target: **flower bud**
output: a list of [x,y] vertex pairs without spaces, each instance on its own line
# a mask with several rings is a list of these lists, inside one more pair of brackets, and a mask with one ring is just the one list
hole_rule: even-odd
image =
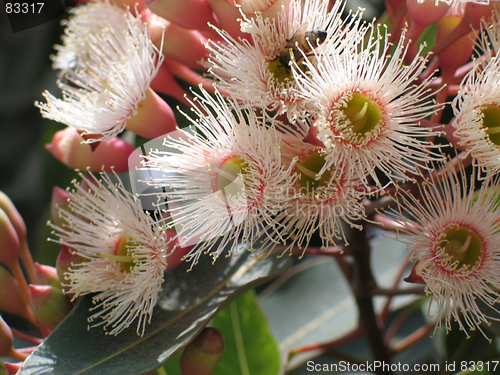
[[65,276],[65,273],[69,271],[70,268],[75,268],[75,265],[80,264],[86,260],[79,255],[73,250],[69,247],[65,245],[61,245],[61,250],[58,256],[56,263],[56,268],[59,280],[62,285],[63,292],[67,294],[68,298],[72,299],[72,294],[69,293],[70,287],[67,285],[68,281]]
[[153,80],[150,85],[151,89],[157,92],[167,95],[176,99],[180,102],[190,106],[191,105],[186,99],[187,92],[178,84],[173,75],[168,65],[164,63],[160,67],[157,74]]
[[210,31],[207,23],[215,24],[216,22],[213,17],[211,8],[206,0],[145,0],[146,4],[151,11],[157,15],[165,19],[175,23],[179,26],[186,29],[193,29]]
[[66,222],[63,217],[59,214],[60,210],[67,210],[69,207],[69,202],[72,196],[68,192],[56,186],[53,189],[50,210],[51,218],[51,222],[55,225],[62,227],[66,226]]
[[93,152],[91,145],[83,142],[84,140],[74,128],[69,127],[65,129],[57,132],[54,136],[51,143],[44,147],[50,152],[62,163],[70,168],[75,169],[86,170],[88,166],[91,171],[110,171],[112,166],[117,173],[127,172],[128,168],[128,157],[135,149],[132,145],[117,137],[107,141],[100,142],[98,147]]
[[2,209],[8,217],[10,222],[14,228],[16,232],[18,237],[21,241],[26,239],[26,227],[24,221],[12,202],[7,195],[0,191],[0,209]]
[[10,221],[8,216],[4,211],[0,209],[0,262],[8,267],[12,270],[13,267],[18,264],[18,258],[20,250],[20,244],[18,236],[14,227]]
[[423,278],[417,273],[417,269],[419,266],[419,261],[417,261],[414,265],[409,276],[403,280],[410,283],[423,284],[425,285],[425,282]]
[[[171,58],[165,57],[165,62],[163,63],[167,65],[173,75],[186,82],[194,85],[198,86],[202,84],[204,89],[209,92],[213,94],[215,93],[215,89],[212,81],[200,75],[186,66]],[[219,93],[224,95],[228,95],[224,90],[218,89]]]
[[455,128],[456,122],[454,118],[450,123],[445,125],[444,130],[445,128],[445,134],[446,138],[450,144],[458,150],[463,151],[464,151],[468,148],[464,145],[462,145],[463,141],[462,141],[457,137],[455,136],[456,126]]
[[[8,217],[4,211],[0,209],[0,263],[7,267],[15,279],[17,279],[21,294],[16,297],[22,296],[27,303],[29,299],[29,292],[28,287],[19,263],[19,257],[21,250],[21,246],[16,232]],[[29,256],[29,260],[31,261],[31,256]],[[25,251],[27,251],[26,247]]]
[[9,357],[13,349],[13,335],[11,330],[7,323],[3,320],[2,316],[0,314],[0,357]]
[[304,139],[303,141],[306,143],[323,148],[325,147],[324,143],[318,138],[318,128],[316,124],[316,119],[310,127],[308,133]]
[[30,281],[34,281],[35,277],[35,273],[33,260],[30,252],[28,247],[26,227],[24,221],[11,200],[4,193],[0,191],[0,207],[7,215],[9,219],[17,234],[19,242],[19,253],[27,274]]
[[61,289],[61,284],[59,280],[56,268],[50,266],[44,265],[38,264],[40,263],[35,263],[36,275],[36,283],[39,285],[48,285],[57,288]]
[[136,11],[135,13],[136,8],[139,13],[143,11],[146,7],[145,2],[141,0],[114,0],[113,3],[124,8],[128,7],[133,14],[136,15]]
[[[138,106],[136,114],[129,119],[127,123],[126,128],[145,138],[152,139],[162,136],[177,129],[177,125],[174,114],[169,105],[150,88],[146,92],[146,97]],[[127,148],[127,159],[124,158],[124,163],[128,164],[128,157],[135,149],[129,145],[133,149]],[[115,167],[115,172],[119,172]]]
[[167,257],[167,261],[168,267],[167,265],[166,271],[170,271],[174,269],[180,265],[184,256],[189,253],[193,246],[189,246],[181,247],[179,244],[178,239],[172,240],[178,234],[174,231],[166,231],[167,238],[168,244]]
[[8,268],[0,264],[0,310],[10,314],[20,316],[36,324],[36,319],[24,295],[24,292],[19,282],[11,273]]
[[207,0],[210,6],[218,21],[218,28],[224,30],[230,34],[234,39],[238,40],[238,38],[249,39],[249,35],[241,31],[240,26],[238,19],[241,18],[241,14],[234,4],[235,3],[231,4],[227,1],[223,0]]
[[66,296],[62,292],[61,290],[47,285],[30,285],[31,298],[33,310],[38,320],[46,327],[52,330],[56,328],[59,323],[68,315],[72,308],[72,305]]
[[253,17],[257,13],[262,14],[263,19],[270,18],[270,19],[278,17],[278,14],[281,14],[281,8],[284,7],[286,8],[286,14],[288,14],[289,0],[235,0],[235,3],[239,4],[243,13],[249,17]]
[[180,360],[181,371],[183,375],[209,375],[216,367],[223,357],[225,352],[225,342],[224,338],[219,330],[211,327],[207,327],[189,344],[185,348]]
[[4,365],[7,372],[7,375],[13,375],[17,374],[23,363],[24,362],[11,363],[6,362]]
[[469,2],[466,4],[465,9],[463,16],[463,22],[467,23],[471,28],[478,29],[483,18],[487,22],[491,17],[493,9],[498,9],[498,1],[493,1],[488,4],[480,4]]
[[445,16],[448,11],[450,6],[444,2],[439,2],[437,5],[434,0],[426,0],[422,2],[421,0],[406,0],[408,13],[411,17],[412,21],[420,25],[424,28],[434,23],[438,22],[441,18]]
[[207,39],[198,31],[185,29],[167,20],[161,18],[151,13],[148,17],[148,24],[150,31],[150,36],[151,40],[156,47],[162,51],[165,56],[176,60],[194,70],[201,70],[205,68],[197,62],[207,58],[209,52],[205,47],[203,43]]

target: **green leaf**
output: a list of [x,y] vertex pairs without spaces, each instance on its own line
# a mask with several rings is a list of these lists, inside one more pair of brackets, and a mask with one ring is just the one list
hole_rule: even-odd
[[182,375],[180,367],[180,359],[183,352],[183,350],[180,350],[161,368],[157,370],[156,371],[155,375],[165,375],[165,373],[168,375]]
[[84,374],[88,375],[139,374],[154,370],[166,362],[179,350],[192,340],[208,323],[227,300],[236,292],[242,288],[285,272],[290,267],[290,259],[271,257],[259,260],[244,250],[241,255],[218,259],[213,265],[210,257],[203,257],[190,273],[185,271],[189,265],[184,265],[166,274],[157,304],[154,310],[152,321],[147,327],[143,337],[138,336],[133,327],[116,336],[108,336],[99,327],[88,329],[87,319],[90,315],[89,310],[93,305],[90,297],[83,298],[67,318],[33,353],[25,362],[18,375],[38,375],[43,374],[60,375]]
[[211,375],[232,375],[236,374],[247,375],[277,375],[280,369],[280,353],[275,339],[271,332],[266,318],[257,303],[255,292],[253,290],[246,293],[223,309],[212,321],[212,326],[220,330],[226,340],[226,352],[224,357]]
[[[283,354],[291,349],[312,344],[329,342],[340,338],[356,329],[358,321],[358,311],[355,300],[350,287],[342,271],[335,260],[330,257],[314,257],[301,263],[285,275],[279,278],[269,287],[259,295],[261,304],[268,318],[273,331],[278,340],[280,349]],[[408,258],[408,251],[405,244],[387,238],[379,237],[372,241],[372,257],[371,261],[373,272],[378,284],[382,287],[391,287],[402,265]],[[408,304],[415,300],[418,296],[412,295],[394,297],[390,308],[395,309]],[[294,356],[290,363],[291,368],[304,362],[318,354],[313,351]],[[380,297],[375,299],[375,306],[379,312],[386,298]],[[400,288],[412,287],[401,280]]]

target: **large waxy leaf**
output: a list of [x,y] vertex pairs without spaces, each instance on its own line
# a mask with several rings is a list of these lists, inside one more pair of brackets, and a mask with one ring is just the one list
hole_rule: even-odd
[[[277,338],[283,354],[293,348],[318,343],[329,342],[340,338],[357,328],[358,320],[358,311],[354,297],[345,276],[333,258],[329,257],[314,257],[296,266],[293,270],[277,280],[266,290],[260,296],[260,301],[264,311]],[[406,245],[387,238],[380,237],[372,241],[372,256],[371,261],[373,272],[379,285],[383,287],[390,287],[401,266],[408,257],[408,251]],[[391,307],[395,309],[409,303],[415,299],[415,295],[394,297]],[[303,363],[318,353],[312,352],[296,355],[290,363],[290,367]],[[375,298],[375,307],[379,312],[385,298]],[[399,287],[408,287],[402,280]]]
[[82,374],[90,375],[139,374],[155,369],[164,363],[191,340],[212,318],[233,293],[250,284],[279,274],[287,270],[291,263],[288,257],[279,259],[273,256],[260,260],[254,258],[246,251],[241,256],[218,259],[213,266],[210,258],[203,256],[191,272],[186,272],[186,267],[182,266],[167,274],[160,294],[158,303],[154,310],[152,322],[147,328],[143,337],[138,337],[133,326],[116,336],[107,336],[100,327],[88,329],[89,308],[93,305],[90,298],[83,298],[68,317],[33,353],[26,361],[18,375],[37,374],[63,375]]
[[226,354],[211,375],[232,375],[236,374],[259,375],[277,375],[280,369],[280,354],[276,339],[272,334],[266,318],[258,305],[255,293],[253,290],[246,293],[223,309],[212,321],[212,326],[219,329],[222,333],[226,342]]

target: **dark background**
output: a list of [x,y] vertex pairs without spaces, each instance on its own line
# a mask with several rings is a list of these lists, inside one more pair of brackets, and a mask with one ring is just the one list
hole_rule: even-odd
[[46,164],[47,160],[54,159],[42,146],[49,141],[55,129],[52,123],[43,119],[34,104],[35,100],[43,100],[41,93],[46,89],[56,93],[56,72],[51,69],[51,61],[49,57],[53,50],[53,45],[59,42],[62,31],[60,24],[62,16],[38,26],[14,33],[11,28],[5,9],[5,4],[9,0],[2,0],[0,14],[0,189],[13,200],[27,224],[30,247],[33,252],[38,252],[37,231],[48,218],[47,210],[52,188],[48,179],[52,163]]

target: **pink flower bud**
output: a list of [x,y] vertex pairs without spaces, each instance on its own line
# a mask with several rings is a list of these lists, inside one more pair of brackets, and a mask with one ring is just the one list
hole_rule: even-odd
[[324,148],[325,147],[323,142],[318,138],[318,129],[316,125],[315,126],[316,119],[310,127],[308,133],[304,139],[303,141],[312,145]]
[[11,273],[8,268],[0,264],[0,309],[10,314],[20,316],[30,321],[35,324],[37,324],[36,319],[29,305],[29,301],[25,298],[25,294],[22,287],[19,282]]
[[427,0],[423,2],[416,0],[406,0],[408,13],[411,17],[412,21],[418,24],[424,28],[438,21],[445,16],[449,9],[449,5],[444,2],[440,2],[436,5],[435,0]]
[[53,189],[50,209],[51,219],[52,223],[58,226],[63,227],[66,225],[66,221],[60,216],[59,211],[68,209],[71,196],[68,192],[56,186]]
[[492,12],[494,9],[498,9],[499,6],[498,1],[491,1],[491,3],[487,5],[485,4],[478,4],[470,2],[466,4],[464,13],[463,18],[463,22],[467,23],[471,28],[478,29],[483,18],[486,21],[491,18]]
[[67,316],[73,307],[67,297],[63,294],[61,290],[47,285],[30,285],[31,298],[33,310],[38,320],[46,327],[52,330],[56,328],[59,323]]
[[207,39],[198,31],[185,29],[171,22],[150,13],[147,17],[150,31],[150,37],[153,44],[161,50],[165,56],[172,58],[191,68],[197,70],[202,70],[205,68],[198,62],[207,58],[209,52],[205,47],[203,43]]
[[232,5],[228,1],[222,0],[207,0],[213,12],[216,16],[219,22],[218,27],[228,32],[233,38],[238,39],[238,38],[249,39],[249,34],[243,33],[240,28],[240,24],[237,20],[241,18],[241,14],[232,1]]
[[7,195],[0,191],[0,209],[2,209],[8,217],[10,222],[14,228],[20,241],[26,239],[26,227],[24,221],[12,202]]
[[135,15],[135,12],[136,6],[139,13],[143,11],[146,7],[145,2],[141,0],[114,0],[114,2],[113,3],[124,8],[129,8],[131,12]]
[[35,275],[34,265],[31,254],[28,248],[26,227],[24,221],[11,200],[4,193],[0,191],[0,208],[5,212],[8,217],[10,222],[14,228],[18,236],[20,249],[18,254],[20,255],[27,274],[30,281],[34,281]]
[[20,245],[18,236],[14,227],[10,221],[8,216],[4,211],[0,209],[0,263],[2,263],[11,269],[18,264],[18,258],[20,250]]
[[160,67],[157,74],[153,80],[150,85],[151,89],[157,92],[167,95],[176,99],[180,102],[185,104],[189,106],[191,105],[186,99],[186,95],[189,97],[184,89],[178,84],[173,75],[168,65],[164,63]]
[[54,136],[50,144],[44,146],[50,152],[61,162],[70,168],[75,169],[86,170],[88,166],[91,171],[102,171],[100,170],[110,171],[112,166],[117,173],[128,171],[128,157],[135,148],[131,145],[120,138],[116,138],[106,141],[100,142],[98,147],[93,152],[90,145],[83,142],[84,140],[74,128],[69,127],[65,129],[57,132]]
[[461,143],[462,143],[460,139],[456,137],[454,133],[455,133],[456,130],[455,125],[455,119],[453,119],[449,124],[445,125],[445,132],[446,138],[450,143],[454,147],[461,151],[466,151],[467,147],[460,144]]
[[414,265],[409,276],[403,280],[410,283],[423,284],[425,285],[425,282],[423,278],[417,273],[417,269],[419,264],[419,261],[417,261]]
[[149,9],[156,14],[161,17],[175,23],[179,26],[188,29],[209,30],[207,23],[215,24],[215,19],[213,18],[212,11],[206,0],[145,0],[146,3]]
[[12,363],[8,363],[7,361],[4,365],[7,372],[7,375],[15,375],[21,367],[23,363],[24,362]]
[[180,360],[181,371],[183,375],[209,375],[216,367],[223,357],[225,352],[225,342],[224,338],[219,330],[211,327],[207,327],[189,344],[185,348]]
[[[203,77],[186,66],[171,58],[165,57],[165,61],[164,64],[167,64],[169,68],[173,75],[181,79],[186,82],[190,83],[197,86],[202,83],[204,89],[213,94],[215,93],[215,89],[213,85],[213,81],[211,81]],[[224,95],[228,95],[224,90],[218,89],[219,93]]]
[[61,245],[61,250],[58,256],[56,263],[56,267],[57,273],[63,289],[67,295],[71,299],[73,294],[69,293],[70,287],[67,285],[68,281],[65,276],[65,273],[68,272],[69,268],[75,268],[75,265],[80,264],[86,260],[79,255],[73,250],[69,247],[65,245]]
[[255,15],[255,13],[261,13],[263,18],[276,18],[281,12],[281,8],[284,7],[288,10],[289,6],[289,0],[235,0],[235,3],[239,4],[243,13],[248,16],[251,17]]
[[168,243],[167,257],[167,261],[168,267],[167,265],[166,271],[172,270],[179,266],[182,262],[183,257],[194,247],[191,246],[180,247],[177,239],[171,240],[178,234],[174,231],[166,231],[167,237],[167,241],[172,241]]
[[[126,128],[145,138],[152,139],[162,136],[177,129],[177,125],[173,111],[167,103],[162,99],[150,88],[146,92],[146,98],[138,105],[137,112],[134,116],[131,117],[127,123]],[[128,162],[128,157],[134,149],[131,145],[131,149],[127,148],[127,159],[123,159],[126,166]],[[116,167],[115,168],[115,172],[120,173]]]
[[0,357],[9,357],[13,349],[13,335],[11,330],[7,323],[3,320],[2,316],[0,314]]
[[36,275],[37,276],[36,281],[38,285],[48,285],[57,288],[61,289],[61,284],[59,280],[56,268],[50,266],[44,265],[38,264],[40,263],[35,263]]

